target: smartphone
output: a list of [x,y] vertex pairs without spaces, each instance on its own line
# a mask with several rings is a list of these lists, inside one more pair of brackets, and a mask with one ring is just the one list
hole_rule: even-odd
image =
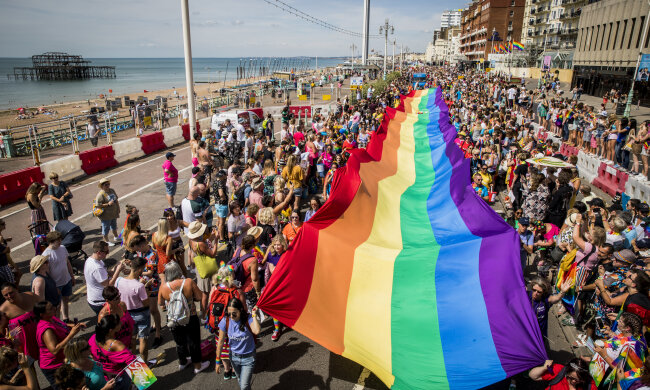
[[603,320],[602,317],[595,317],[595,318],[597,329],[603,329],[605,325]]

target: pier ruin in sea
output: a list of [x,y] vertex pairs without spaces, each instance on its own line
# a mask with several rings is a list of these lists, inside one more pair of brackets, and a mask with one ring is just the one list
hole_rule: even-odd
[[95,78],[116,78],[115,66],[94,66],[90,65],[90,61],[85,59],[81,56],[58,52],[47,52],[47,53],[32,56],[32,67],[14,67],[14,73],[7,76],[10,78],[28,80],[79,80]]

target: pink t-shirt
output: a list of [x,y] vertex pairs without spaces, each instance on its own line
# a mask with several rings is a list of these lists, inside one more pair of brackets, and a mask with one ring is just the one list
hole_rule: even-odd
[[99,346],[96,340],[96,335],[93,334],[88,342],[90,347],[90,349],[95,361],[102,364],[104,371],[116,375],[137,357],[128,349],[128,347],[123,350],[118,352],[112,351],[108,351]]
[[[586,267],[588,270],[592,270],[598,262],[598,251],[597,247],[592,251],[593,247],[591,243],[585,241],[585,247],[584,251],[579,249],[576,253],[575,260],[578,265]],[[584,259],[588,253],[592,252],[587,259]]]
[[142,301],[147,299],[148,295],[144,286],[145,285],[136,280],[128,279],[119,276],[115,285],[120,292],[122,301],[126,304],[127,310],[132,310],[139,309],[143,307]]
[[54,333],[58,342],[61,342],[69,333],[69,329],[66,324],[56,317],[52,317],[50,321],[40,320],[37,325],[36,335],[39,351],[39,367],[43,369],[55,369],[59,367],[63,364],[65,358],[63,350],[59,351],[55,356],[50,352],[43,341],[43,334],[50,328]]
[[[132,340],[133,331],[135,324],[134,320],[128,311],[125,311],[120,319],[121,325],[121,329],[116,335],[116,339],[120,341],[129,348]],[[115,314],[110,312],[110,307],[108,303],[105,303],[104,305],[105,309],[108,305],[108,314]]]
[[[173,166],[172,161],[168,160],[166,160],[163,164],[162,166],[164,175],[164,181],[174,183],[178,181],[178,170]],[[173,174],[171,178],[167,171],[171,172]]]
[[17,327],[21,327],[22,329],[18,337],[19,337],[22,343],[24,352],[35,360],[39,360],[39,346],[37,342],[37,326],[39,319],[31,311],[9,320],[8,327],[10,331]]
[[297,147],[300,141],[304,141],[305,139],[304,135],[300,131],[296,131],[293,135],[294,142]]
[[262,192],[256,191],[251,191],[249,195],[249,203],[258,205],[261,210],[264,207],[262,201],[264,196]]

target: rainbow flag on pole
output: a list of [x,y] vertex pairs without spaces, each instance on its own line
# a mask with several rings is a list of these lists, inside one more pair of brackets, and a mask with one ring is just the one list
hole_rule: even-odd
[[520,51],[523,51],[525,47],[525,45],[523,43],[515,41],[513,41],[512,45],[514,45],[512,46]]
[[439,88],[411,92],[396,109],[388,108],[383,123],[366,149],[354,149],[345,167],[337,170],[330,198],[304,226],[278,264],[258,303],[263,311],[327,348],[368,368],[392,389],[478,389],[541,364],[547,359],[541,334],[525,289],[520,262],[519,237],[471,188],[469,162],[455,143],[456,130],[449,120],[449,111]]

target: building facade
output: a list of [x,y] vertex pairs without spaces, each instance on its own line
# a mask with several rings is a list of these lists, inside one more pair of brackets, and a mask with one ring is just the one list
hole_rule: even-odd
[[473,0],[472,4],[462,13],[461,20],[460,53],[473,62],[483,59],[487,60],[487,56],[492,52],[493,44],[505,44],[509,40],[518,40],[521,36],[522,26],[526,0]]
[[461,22],[462,9],[458,9],[456,10],[448,10],[443,12],[441,16],[441,28],[446,28],[460,26]]
[[[650,54],[649,44],[650,34],[643,36],[644,29],[650,9],[647,1],[637,0],[606,0],[583,6],[578,27],[577,43],[573,61],[574,69],[572,85],[578,84],[583,86],[585,93],[597,96],[601,96],[612,89],[619,90],[623,93],[628,93],[634,73],[639,52]],[[647,81],[636,81],[635,86],[635,104],[640,97],[641,104],[648,105],[650,101],[650,95]]]

